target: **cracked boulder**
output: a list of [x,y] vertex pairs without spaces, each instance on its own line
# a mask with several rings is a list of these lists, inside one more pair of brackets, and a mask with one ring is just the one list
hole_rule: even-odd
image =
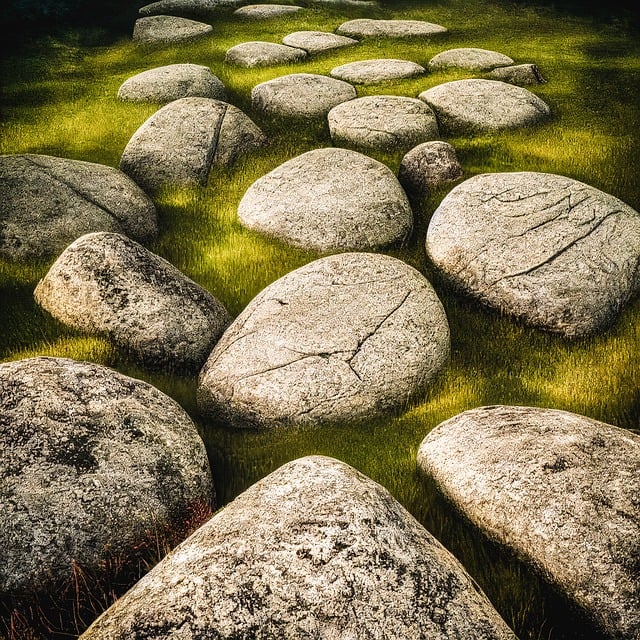
[[440,141],[430,141],[418,145],[410,150],[402,159],[399,170],[398,178],[400,182],[407,191],[423,197],[428,196],[432,189],[446,183],[455,181],[462,177],[463,172],[453,146],[446,142]]
[[541,84],[547,82],[540,73],[537,65],[529,63],[496,68],[488,74],[488,78],[523,86],[526,85]]
[[425,71],[424,67],[410,61],[386,58],[357,61],[338,66],[331,70],[331,76],[355,84],[369,84],[385,82],[422,75]]
[[509,57],[501,53],[489,50],[477,48],[457,48],[444,51],[431,58],[428,64],[429,70],[434,71],[453,68],[464,69],[475,71],[484,71],[506,66],[513,65],[514,61]]
[[165,186],[185,186],[206,185],[212,165],[230,166],[241,156],[267,143],[265,136],[249,117],[236,107],[220,100],[197,97],[187,97],[169,103],[152,115],[135,133],[128,143],[121,158],[120,168],[145,189],[153,192]]
[[152,367],[191,372],[199,370],[231,319],[224,306],[207,291],[188,278],[168,262],[123,235],[108,233],[96,233],[81,237],[64,251],[37,286],[34,295],[37,302],[62,323],[93,335],[105,335],[117,345],[131,352],[136,358]]
[[401,38],[408,37],[427,37],[438,34],[445,33],[447,29],[439,25],[423,21],[415,20],[373,19],[365,18],[348,21],[340,25],[336,31],[339,34],[350,37],[356,38],[379,37]]
[[192,18],[204,19],[211,18],[232,10],[244,4],[244,0],[158,0],[158,1],[145,5],[139,9],[139,14],[143,16],[152,16],[162,14]]
[[208,504],[212,498],[212,483],[206,451],[193,422],[178,404],[152,386],[99,365],[66,359],[41,357],[0,364],[0,497],[0,592],[1,596],[49,592],[55,600],[72,583],[76,567],[97,577],[123,561],[135,573],[141,552],[154,550],[157,542],[174,527],[182,526],[192,510]]
[[606,330],[615,320],[622,307],[640,288],[640,214],[613,196],[573,179],[553,174],[519,172],[478,175],[460,184],[449,193],[433,215],[428,229],[426,242],[427,254],[448,281],[483,304],[515,317],[530,325],[571,337],[576,337]]
[[301,6],[291,5],[265,4],[256,4],[242,7],[234,11],[234,15],[253,20],[263,20],[285,16],[289,16],[303,10]]
[[314,31],[299,31],[287,35],[283,39],[283,44],[305,50],[308,54],[314,54],[335,49],[358,44],[358,41],[344,36],[328,32]]
[[307,52],[302,49],[270,42],[253,41],[241,43],[230,48],[226,53],[224,62],[248,68],[261,66],[290,64],[304,60],[307,56]]
[[99,231],[112,231],[125,234],[143,243],[154,241],[157,234],[157,219],[154,205],[144,192],[125,174],[111,167],[87,162],[42,155],[0,155],[0,255],[13,260],[43,259],[59,254],[69,243],[88,232]]
[[238,428],[261,428],[320,423],[346,423],[404,409],[410,401],[426,389],[449,358],[449,329],[444,310],[435,292],[423,275],[400,260],[385,255],[364,253],[345,253],[322,258],[291,272],[267,287],[251,302],[218,342],[200,374],[197,397],[200,410],[208,416]]
[[413,225],[413,214],[406,195],[393,173],[383,164],[355,151],[330,147],[307,152],[284,163],[252,184],[243,197],[238,208],[238,215],[241,225],[301,248],[323,251],[381,248],[404,241],[410,235]]
[[142,44],[172,44],[201,37],[213,31],[211,25],[185,18],[162,15],[154,15],[136,20],[133,33],[133,40]]
[[640,637],[640,475],[640,437],[628,431],[578,415],[558,410],[522,407],[494,406],[466,411],[441,424],[424,439],[418,453],[418,464],[436,483],[445,496],[472,522],[490,538],[508,547],[545,577],[555,588],[580,607],[610,638],[629,639]]

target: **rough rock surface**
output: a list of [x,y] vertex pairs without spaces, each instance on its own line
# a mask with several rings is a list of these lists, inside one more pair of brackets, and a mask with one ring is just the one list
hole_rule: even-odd
[[578,181],[558,175],[528,172],[477,175],[454,188],[443,201],[432,217],[428,230],[426,244],[429,257],[451,282],[483,303],[518,318],[531,325],[574,337],[603,330],[613,322],[622,306],[640,289],[640,214],[616,198]]
[[145,189],[154,191],[165,185],[205,185],[212,165],[216,164],[227,166],[233,163],[239,156],[247,153],[266,143],[266,138],[259,128],[239,109],[223,101],[196,97],[188,97],[169,103],[152,115],[136,132],[126,146],[119,167]]
[[212,485],[206,451],[193,422],[179,405],[150,385],[98,365],[65,359],[42,357],[0,364],[0,477],[0,592],[28,592],[47,589],[72,577],[73,561],[91,572],[100,572],[102,563],[114,553],[124,558],[136,547],[154,542],[149,533],[160,532],[193,505],[212,500]]
[[143,243],[151,242],[157,234],[157,219],[154,205],[142,190],[125,174],[111,167],[92,163],[49,156],[28,154],[0,156],[0,255],[16,260],[42,259],[58,254],[71,242],[85,233],[102,230],[123,233]]
[[293,5],[261,4],[255,4],[242,7],[234,11],[234,15],[240,16],[244,18],[259,20],[267,19],[295,14],[303,9],[302,7]]
[[231,321],[229,314],[219,301],[165,260],[124,236],[110,233],[95,233],[81,237],[64,251],[37,286],[34,293],[37,302],[61,322],[87,332],[109,336],[116,344],[132,351],[140,360],[153,366],[160,366],[178,370],[196,371],[201,367],[216,342]]
[[513,59],[501,53],[489,50],[477,48],[456,48],[441,52],[429,60],[428,66],[431,71],[452,68],[457,68],[478,71],[490,70],[498,67],[502,67],[515,64]]
[[376,95],[359,98],[337,105],[328,114],[329,129],[334,144],[366,150],[386,149],[396,151],[410,149],[419,143],[439,137],[438,126],[435,115],[425,103],[418,99],[391,95]]
[[357,40],[332,33],[317,31],[299,31],[287,35],[283,39],[283,44],[305,50],[310,54],[314,54],[335,49],[358,44]]
[[383,164],[355,151],[331,147],[313,150],[289,160],[253,183],[241,200],[238,210],[240,222],[245,226],[303,248],[323,251],[380,248],[402,241],[410,234],[413,226],[413,215],[405,193],[391,171]]
[[406,190],[421,196],[427,196],[432,188],[448,182],[453,182],[462,177],[463,173],[453,146],[446,142],[440,141],[430,141],[418,145],[412,149],[403,157],[400,165],[398,177],[401,184]]
[[571,413],[549,409],[497,406],[467,411],[441,424],[428,435],[419,449],[418,464],[430,475],[455,506],[490,537],[510,547],[523,559],[535,567],[564,593],[586,610],[611,638],[629,639],[640,637],[640,475],[640,437],[622,429]]
[[238,7],[244,4],[244,0],[160,0],[144,6],[139,9],[139,14],[145,16],[151,16],[161,14],[175,15],[179,16],[200,18],[204,19],[219,15],[221,13]]
[[550,109],[544,101],[526,89],[496,80],[478,79],[466,79],[441,84],[421,93],[419,97],[432,107],[436,113],[441,129],[451,135],[525,127],[540,122],[550,116]]
[[319,259],[286,275],[263,290],[228,329],[214,349],[200,375],[197,404],[203,412],[238,428],[253,427],[261,428],[326,422],[339,423],[365,419],[405,407],[406,402],[425,389],[447,361],[449,353],[449,328],[443,308],[431,285],[420,273],[400,260],[385,255],[364,253],[345,253]]
[[349,63],[336,67],[331,70],[331,76],[349,82],[357,84],[369,84],[419,76],[425,72],[424,68],[416,63],[410,61],[386,58],[384,59],[375,59],[358,61]]
[[423,21],[415,20],[389,20],[364,18],[349,21],[340,25],[336,31],[339,34],[354,38],[373,37],[426,37],[446,32],[446,28],[439,25]]
[[179,17],[160,15],[141,18],[135,21],[133,35],[133,40],[143,44],[166,43],[176,43],[204,36],[212,31],[211,25],[188,19]]
[[541,84],[546,82],[540,73],[537,65],[528,63],[497,68],[491,71],[488,75],[489,78],[518,85],[524,85]]
[[298,118],[318,118],[325,117],[331,108],[343,102],[358,97],[355,88],[351,85],[343,81],[320,75],[304,73],[296,73],[283,76],[258,84],[252,90],[251,96],[253,108],[271,115]]
[[225,62],[249,68],[253,67],[284,64],[289,64],[302,61],[307,57],[307,53],[302,49],[270,42],[253,41],[238,44],[227,50],[225,57]]

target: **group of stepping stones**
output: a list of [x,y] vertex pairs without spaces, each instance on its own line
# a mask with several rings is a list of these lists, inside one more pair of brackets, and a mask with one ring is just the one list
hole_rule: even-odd
[[[438,184],[458,181],[433,214],[426,237],[426,253],[445,280],[475,301],[539,328],[573,338],[607,329],[640,286],[640,215],[618,199],[568,177],[524,171],[474,176],[464,181],[453,146],[439,138],[542,123],[550,107],[521,85],[542,82],[537,67],[480,48],[441,51],[424,67],[405,59],[363,60],[338,66],[327,76],[294,72],[255,86],[251,109],[273,118],[327,118],[334,145],[292,158],[251,184],[238,205],[238,220],[247,228],[297,247],[329,253],[268,285],[235,320],[211,294],[145,247],[159,234],[153,198],[163,186],[206,185],[214,165],[227,166],[269,142],[251,118],[229,102],[224,84],[205,66],[183,63],[148,70],[124,82],[117,95],[121,100],[166,103],[137,130],[122,153],[120,170],[80,161],[31,154],[0,157],[0,254],[10,261],[56,260],[34,291],[35,301],[61,323],[89,334],[106,336],[149,368],[199,375],[197,401],[202,415],[241,430],[352,422],[395,411],[420,396],[447,364],[450,348],[449,322],[436,292],[424,275],[395,257],[372,252],[403,243],[413,232],[414,215],[406,192],[423,197]],[[513,638],[512,633],[458,562],[380,486],[338,460],[314,456],[289,463],[246,491],[196,531],[92,625],[82,638],[309,637],[414,637]],[[0,364],[0,504],[0,590],[3,595],[44,591],[72,577],[73,562],[97,572],[113,553],[141,547],[153,527],[173,527],[176,516],[211,500],[214,492],[204,445],[185,410],[153,387],[98,365],[59,358],[35,358]],[[466,411],[434,429],[419,447],[418,464],[455,506],[492,539],[513,549],[613,638],[635,638],[640,632],[638,569],[640,436],[561,410],[501,406]],[[357,19],[341,24],[334,33],[294,32],[278,43],[240,43],[228,50],[225,63],[243,66],[299,62],[321,51],[358,44],[360,38],[435,37],[447,29],[422,21]],[[141,8],[133,38],[139,42],[169,44],[212,31],[205,19],[226,7],[241,20],[268,19],[305,10],[293,5],[242,6],[235,0],[163,0]],[[355,85],[423,75],[453,66],[490,76],[440,84],[413,97],[378,95],[358,98]],[[383,164],[364,154],[381,148],[406,151],[397,177]]]

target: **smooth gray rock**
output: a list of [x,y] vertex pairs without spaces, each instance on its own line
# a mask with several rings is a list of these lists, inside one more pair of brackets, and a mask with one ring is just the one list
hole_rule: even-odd
[[319,259],[286,275],[266,288],[251,302],[218,342],[200,375],[197,398],[201,412],[237,428],[266,428],[325,423],[343,424],[356,420],[363,420],[405,408],[408,401],[424,390],[447,362],[449,354],[449,328],[443,307],[429,282],[417,271],[400,260],[385,255],[365,253],[343,253]]
[[292,15],[304,9],[300,6],[290,5],[266,4],[256,4],[242,7],[234,11],[234,15],[253,20],[262,20]]
[[96,233],[80,237],[64,251],[37,286],[34,293],[36,301],[57,319],[65,324],[89,333],[108,336],[115,344],[128,350],[147,365],[181,371],[196,371],[201,367],[217,340],[232,320],[224,306],[207,291],[188,278],[168,262],[123,235],[108,233]]
[[428,68],[432,71],[453,68],[457,68],[478,71],[483,71],[515,64],[513,59],[501,53],[489,50],[478,48],[457,48],[444,51],[431,58],[428,64]]
[[383,164],[355,151],[331,147],[313,150],[287,161],[252,184],[243,197],[238,208],[239,221],[245,226],[299,247],[324,251],[381,248],[408,238],[413,226],[413,215],[406,196],[393,173]]
[[244,4],[244,0],[159,0],[159,1],[148,4],[139,9],[139,14],[145,16],[151,16],[161,14],[165,14],[186,17],[192,17],[204,19],[211,18],[236,8]]
[[162,15],[157,15],[136,19],[133,34],[133,40],[143,44],[150,44],[161,43],[165,44],[176,43],[201,37],[213,31],[211,25],[185,18]]
[[334,144],[366,150],[380,150],[405,151],[422,142],[439,137],[438,127],[435,115],[427,105],[418,99],[391,95],[367,96],[346,102],[336,106],[328,114],[329,129]]
[[223,100],[227,98],[226,90],[222,82],[208,67],[192,64],[173,64],[144,71],[126,80],[119,89],[118,96],[119,100],[134,102],[150,102],[167,103],[185,97],[202,97]]
[[134,562],[141,549],[151,547],[154,533],[161,539],[168,529],[182,524],[190,508],[212,501],[213,492],[207,453],[192,420],[178,404],[152,386],[98,365],[59,358],[40,357],[0,364],[0,495],[0,593],[29,593],[69,586],[74,574],[73,562],[90,574],[101,576],[110,560]]
[[520,64],[510,66],[497,68],[488,73],[488,78],[523,86],[526,85],[541,84],[547,82],[540,73],[536,64]]
[[120,168],[146,190],[155,191],[164,186],[178,186],[205,185],[212,165],[230,166],[241,156],[267,143],[264,134],[241,110],[223,101],[196,97],[188,97],[171,102],[156,112],[137,130],[128,143],[121,158]]
[[629,640],[640,636],[640,585],[638,570],[640,552],[640,437],[628,431],[578,415],[558,410],[522,407],[494,406],[467,411],[439,425],[422,442],[418,455],[418,465],[430,475],[453,504],[489,537],[509,547],[567,596],[585,610],[609,637]]
[[270,42],[251,41],[239,44],[232,47],[226,52],[225,58],[225,62],[248,68],[262,66],[288,64],[302,61],[307,57],[307,53],[302,49]]
[[454,188],[441,203],[430,221],[426,242],[429,257],[449,281],[484,304],[520,319],[528,324],[572,337],[603,331],[613,322],[623,306],[640,288],[640,214],[613,196],[570,178],[544,173],[521,172],[477,175]]
[[155,207],[149,198],[128,176],[112,167],[86,162],[42,155],[27,154],[0,156],[0,255],[13,260],[42,259],[57,255],[71,242],[85,233],[102,230],[123,233],[143,243],[153,242],[158,232]]
[[283,39],[283,44],[305,50],[310,54],[314,54],[335,49],[358,44],[357,40],[332,33],[317,31],[299,31],[287,35]]
[[356,89],[351,85],[343,81],[320,75],[304,73],[296,73],[283,76],[258,84],[252,90],[251,95],[253,108],[266,114],[276,116],[294,118],[321,118],[326,116],[330,109],[338,104],[357,97]]
[[436,24],[418,20],[402,20],[374,19],[365,18],[348,21],[342,24],[337,28],[336,32],[342,35],[355,38],[378,37],[426,37],[447,32],[446,28]]
[[409,151],[402,159],[399,170],[398,178],[403,187],[408,191],[424,197],[428,195],[431,189],[442,184],[455,181],[462,177],[463,173],[453,146],[446,142],[440,141],[430,141],[418,145]]
[[404,60],[392,59],[384,58],[386,59],[377,59],[357,61],[338,66],[331,70],[331,76],[345,81],[357,84],[368,84],[377,83],[418,76],[424,73],[425,69],[416,63]]
[[418,96],[433,108],[436,113],[442,131],[451,135],[456,135],[480,132],[488,132],[530,126],[550,117],[550,109],[544,101],[526,89],[496,80],[478,79],[466,79],[440,84],[422,93]]

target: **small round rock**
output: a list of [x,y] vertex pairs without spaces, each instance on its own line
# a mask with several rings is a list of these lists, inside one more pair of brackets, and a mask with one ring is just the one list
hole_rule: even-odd
[[441,52],[432,58],[428,64],[428,68],[432,71],[454,68],[466,69],[476,71],[483,71],[506,66],[513,65],[514,61],[509,57],[501,53],[489,50],[477,48],[456,48]]
[[423,74],[426,70],[422,66],[410,61],[385,58],[359,61],[348,63],[331,69],[331,76],[355,84],[370,84],[390,81],[398,79],[415,77]]
[[302,49],[270,42],[254,41],[237,44],[226,51],[225,62],[248,68],[273,65],[290,64],[304,60],[307,56],[307,52]]
[[339,34],[346,36],[355,38],[376,37],[390,37],[394,38],[413,37],[426,37],[447,32],[446,28],[442,26],[424,21],[414,20],[402,20],[374,19],[365,18],[348,21],[340,25],[336,31]]
[[282,39],[283,44],[305,50],[310,54],[314,54],[335,49],[358,44],[358,41],[354,39],[328,32],[314,31],[299,31],[287,35]]
[[261,4],[255,4],[242,7],[234,11],[234,15],[253,20],[264,20],[294,14],[302,10],[302,7],[293,5]]
[[488,75],[489,78],[521,86],[538,84],[542,84],[546,82],[536,64],[525,64],[515,65],[497,68],[492,70]]
[[445,183],[456,181],[464,175],[453,146],[446,142],[440,141],[430,141],[418,145],[412,149],[403,157],[400,165],[398,178],[403,187],[408,191],[425,198],[433,188]]
[[157,15],[137,19],[134,26],[133,40],[143,44],[165,43],[163,44],[176,43],[200,37],[212,32],[211,25],[180,17]]

